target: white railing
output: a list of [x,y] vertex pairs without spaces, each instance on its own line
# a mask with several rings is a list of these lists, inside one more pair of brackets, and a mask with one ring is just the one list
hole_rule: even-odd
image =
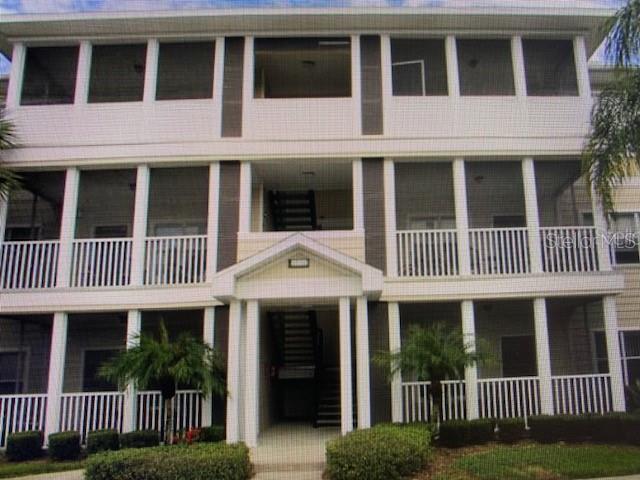
[[521,227],[513,228],[500,228],[470,229],[471,267],[473,275],[496,275],[525,274],[530,272],[529,249],[527,228]]
[[[402,382],[403,404],[403,423],[420,422],[430,422],[433,414],[433,401],[431,389],[431,382]],[[440,419],[444,421],[462,419],[466,418],[465,393],[465,386],[463,381],[454,380],[442,382],[442,400],[440,408]]]
[[421,277],[442,277],[458,275],[457,240],[457,234],[455,230],[408,230],[404,231],[398,231],[396,235],[397,239],[398,265],[400,276]]
[[44,427],[47,397],[47,394],[26,394],[22,395],[4,395],[0,396],[0,448],[5,448],[8,435],[12,433],[26,431],[42,431]]
[[[201,425],[201,419],[202,397],[201,393],[195,390],[183,390],[177,392],[173,400],[174,416],[174,433],[183,430],[200,427]],[[147,391],[143,392],[138,392],[137,403],[137,429],[146,429],[157,430],[161,432],[164,430],[164,405],[160,391]]]
[[131,250],[132,242],[131,238],[110,238],[106,239],[82,239],[73,241],[73,253],[71,277],[71,287],[101,287],[124,286],[129,284],[131,264]]
[[543,227],[541,231],[543,266],[545,272],[553,273],[576,272],[589,272],[598,270],[598,262],[596,229],[592,227]]
[[509,418],[530,416],[541,414],[540,403],[539,378],[535,377],[516,377],[512,378],[478,379],[478,390],[479,414],[481,418]]
[[567,414],[576,415],[588,413],[594,413],[603,414],[612,411],[611,387],[610,374],[590,374],[588,375],[578,375],[556,376],[552,377],[554,412],[557,414]]
[[0,246],[0,289],[23,289],[50,288],[55,287],[59,247],[59,240],[48,240],[44,241],[27,241],[3,242]]
[[67,431],[71,430],[80,432],[83,444],[86,440],[87,434],[92,431],[106,429],[122,430],[123,410],[124,394],[120,392],[93,392],[91,393],[73,393],[63,394],[61,398],[60,431]]
[[206,253],[206,235],[195,235],[191,236],[151,237],[146,238],[145,285],[168,285],[201,283],[205,281]]

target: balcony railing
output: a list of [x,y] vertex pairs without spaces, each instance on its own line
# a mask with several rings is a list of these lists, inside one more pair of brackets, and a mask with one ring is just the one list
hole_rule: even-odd
[[55,240],[45,241],[12,241],[2,243],[0,247],[0,289],[32,289],[53,288],[56,283],[59,246],[59,241]]
[[589,272],[598,270],[597,248],[596,244],[597,240],[595,227],[546,227],[541,229],[543,261],[544,272],[554,273],[563,272]]
[[111,287],[128,285],[130,281],[132,238],[110,238],[108,239],[91,239],[73,240],[73,251],[71,277],[71,287]]
[[485,229],[470,229],[471,267],[472,273],[476,275],[499,275],[522,274],[530,273],[530,266],[528,236],[526,228],[487,228]]
[[401,276],[418,277],[444,277],[458,275],[457,231],[453,230],[410,230],[397,232],[398,265]]
[[206,253],[206,235],[196,235],[192,236],[150,237],[146,238],[145,285],[172,285],[201,283],[205,281]]
[[[419,422],[430,422],[433,415],[433,400],[431,386],[431,382],[425,381],[420,382],[402,382],[403,406],[403,420],[406,423]],[[442,382],[442,400],[440,408],[440,414],[441,420],[454,420],[466,418],[465,393],[464,381],[453,380]]]
[[119,392],[97,392],[93,393],[71,393],[62,395],[59,431],[78,431],[81,436],[81,441],[85,444],[88,433],[95,430],[112,429],[122,431],[124,394]]
[[602,414],[612,411],[611,386],[611,379],[609,374],[592,374],[590,375],[556,376],[552,377],[554,409],[557,414],[576,414],[595,413]]
[[537,415],[541,413],[540,402],[539,381],[538,377],[517,377],[513,378],[502,378],[482,379],[478,380],[479,417],[484,418],[510,418]]
[[47,398],[47,394],[24,394],[22,395],[6,395],[0,396],[0,449],[6,448],[6,443],[8,435],[18,432],[27,431],[42,431],[44,428]]
[[[173,400],[174,419],[173,419],[174,433],[192,428],[196,428],[201,425],[202,417],[202,395],[199,391],[193,390],[179,390]],[[137,428],[142,430],[147,429],[151,429],[163,432],[165,427],[163,424],[164,416],[164,404],[160,391],[146,391],[138,393],[137,409]]]

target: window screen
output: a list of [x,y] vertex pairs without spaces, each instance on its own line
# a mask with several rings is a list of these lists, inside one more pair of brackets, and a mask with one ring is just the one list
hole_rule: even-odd
[[448,95],[445,48],[444,40],[440,39],[391,39],[393,96]]
[[214,48],[214,42],[190,42],[188,43],[161,43],[159,50],[158,71],[156,95],[156,100],[211,98],[213,94]]
[[533,96],[574,96],[578,94],[573,46],[571,40],[541,40],[523,39],[523,48],[527,89],[527,94]]
[[94,46],[92,52],[91,73],[89,95],[89,102],[119,102],[142,101],[143,97],[146,56],[146,44],[138,44],[134,45],[104,45]]
[[499,40],[457,39],[457,45],[458,61],[461,95],[515,95],[510,40]]
[[99,376],[99,371],[102,365],[118,354],[119,350],[115,349],[107,349],[103,350],[89,350],[85,351],[84,359],[83,378],[83,391],[87,392],[108,391],[112,391],[117,389],[116,385],[104,379]]
[[520,336],[502,337],[502,364],[504,377],[510,377],[533,376],[537,375],[537,370],[535,340],[534,336],[530,335]]
[[64,104],[73,103],[74,98],[79,49],[76,45],[67,47],[29,47],[27,50],[21,99],[21,105]]
[[25,352],[2,352],[0,355],[0,394],[11,394],[22,393],[23,389],[24,365],[25,361]]

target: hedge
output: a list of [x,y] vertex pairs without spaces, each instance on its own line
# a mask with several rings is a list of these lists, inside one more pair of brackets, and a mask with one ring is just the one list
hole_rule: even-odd
[[430,431],[428,427],[423,425],[394,425],[382,424],[366,430],[358,430],[328,443],[326,449],[327,473],[332,480],[397,480],[416,472],[423,468],[428,462],[430,455]]
[[494,435],[495,421],[490,419],[478,419],[476,420],[455,420],[444,422],[440,425],[439,434],[439,442],[442,446],[455,448],[470,445],[475,445],[487,443],[494,439]]
[[497,440],[502,443],[515,443],[528,437],[528,432],[525,427],[524,419],[520,418],[506,418],[497,421]]
[[575,442],[614,443],[640,445],[640,416],[621,413],[603,415],[555,416],[533,416],[529,420],[531,438],[541,443],[553,443],[558,441]]
[[102,451],[117,450],[120,448],[120,437],[118,431],[114,429],[107,429],[105,430],[98,430],[89,432],[87,439],[87,452],[91,454],[97,453]]
[[34,459],[40,457],[42,453],[43,434],[39,431],[24,431],[26,432],[15,433],[8,435],[5,454],[7,459],[10,461],[25,461]]
[[202,427],[199,434],[198,441],[201,442],[217,442],[221,441],[225,439],[224,427],[219,425],[215,425],[208,427]]
[[51,459],[59,461],[75,460],[79,458],[81,452],[80,439],[80,433],[76,431],[68,431],[51,434],[48,436],[48,452]]
[[171,480],[178,479],[201,480],[246,480],[251,476],[252,470],[247,447],[242,444],[229,445],[222,443],[204,444],[166,446],[143,449],[132,449],[99,453],[90,457],[86,462],[85,480]]
[[120,436],[120,444],[121,448],[139,448],[154,447],[160,445],[160,433],[155,430],[139,430],[131,432],[125,433]]

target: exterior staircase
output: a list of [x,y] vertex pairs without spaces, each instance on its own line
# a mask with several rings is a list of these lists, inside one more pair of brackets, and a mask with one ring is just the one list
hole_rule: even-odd
[[300,192],[274,191],[269,191],[269,201],[274,230],[277,231],[308,231],[317,229],[317,220],[314,190]]
[[315,378],[317,363],[317,330],[315,312],[302,312],[282,312],[270,314],[276,333],[276,340],[278,345],[279,359],[278,379],[292,379],[297,378],[304,379]]
[[315,427],[335,426],[341,426],[340,387],[339,368],[327,368],[322,373],[322,377],[319,382],[317,401]]

